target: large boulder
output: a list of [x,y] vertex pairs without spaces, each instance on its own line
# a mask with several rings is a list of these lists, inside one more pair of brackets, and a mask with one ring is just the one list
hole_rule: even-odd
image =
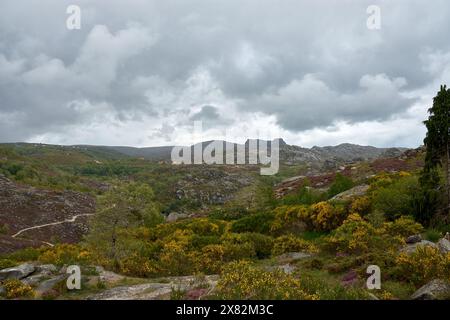
[[50,275],[57,272],[58,270],[56,266],[52,264],[48,264],[44,265],[41,265],[37,267],[37,272],[41,274]]
[[438,248],[438,246],[434,243],[430,241],[426,240],[420,240],[422,241],[411,244],[408,244],[402,248],[401,247],[400,252],[409,254],[414,253],[417,249],[418,247],[422,247],[429,246],[434,248]]
[[167,222],[174,222],[180,219],[184,219],[188,217],[188,215],[186,214],[173,212],[169,214],[166,219]]
[[441,253],[446,254],[450,252],[450,241],[445,238],[443,238],[438,241],[437,246],[438,246]]
[[411,299],[418,300],[428,300],[445,299],[450,297],[450,283],[447,281],[439,279],[436,279],[431,281],[417,290],[411,297]]
[[14,267],[9,268],[1,270],[0,271],[0,282],[1,280],[12,279],[21,279],[26,277],[31,274],[35,271],[35,266],[31,264],[27,263]]
[[49,279],[42,282],[37,286],[36,291],[37,293],[41,295],[49,291],[54,288],[57,284],[65,280],[68,276],[69,275],[66,275],[62,274]]
[[281,263],[287,263],[303,259],[311,257],[312,255],[308,253],[300,252],[289,252],[278,256],[275,258]]
[[365,184],[357,186],[356,186],[348,190],[338,194],[334,196],[331,200],[337,200],[344,201],[349,200],[356,197],[360,197],[366,194],[368,189],[369,189],[369,186]]
[[413,235],[408,237],[405,241],[407,244],[412,244],[417,243],[422,241],[422,238],[420,234],[416,234],[418,235]]

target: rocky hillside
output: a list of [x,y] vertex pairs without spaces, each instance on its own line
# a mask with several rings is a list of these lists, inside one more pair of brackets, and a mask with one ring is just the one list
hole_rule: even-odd
[[87,230],[87,217],[95,211],[95,201],[93,197],[82,193],[70,191],[53,191],[21,185],[12,181],[0,174],[0,222],[3,232],[0,243],[0,253],[10,251],[17,247],[26,246],[31,243],[42,245],[42,242],[50,243],[54,241],[71,243],[78,242]]
[[[286,144],[283,139],[279,139],[281,161],[286,164],[291,165],[302,163],[318,164],[322,164],[326,162],[334,162],[338,163],[364,161],[378,158],[393,157],[400,156],[407,148],[379,148],[346,143],[335,146],[304,148],[299,146]],[[75,147],[98,152],[101,150],[120,154],[131,157],[142,158],[149,160],[166,161],[170,161],[171,153],[173,146],[139,148],[114,146],[113,147],[103,146],[75,146]],[[244,145],[248,156],[249,139]],[[201,143],[204,149],[210,142],[206,141]],[[235,149],[239,144],[233,144]]]

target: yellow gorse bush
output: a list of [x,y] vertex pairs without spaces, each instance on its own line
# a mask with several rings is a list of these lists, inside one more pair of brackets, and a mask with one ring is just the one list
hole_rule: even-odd
[[410,232],[415,233],[422,226],[409,219],[401,218],[391,223],[386,223],[380,228],[376,228],[357,214],[350,214],[340,227],[335,230],[326,240],[327,246],[340,252],[355,253],[367,253],[373,250],[380,250],[393,252],[397,250],[399,246],[404,243],[404,235]]
[[271,226],[271,231],[276,232],[280,231],[284,229],[293,229],[297,226],[301,227],[307,220],[309,216],[309,210],[308,206],[304,205],[296,205],[294,206],[281,206],[274,209],[275,216]]
[[438,278],[450,281],[450,253],[443,254],[436,248],[429,246],[418,246],[415,252],[411,253],[402,253],[397,257],[396,262],[399,269],[398,277],[401,279],[407,280],[413,283],[417,286],[423,285],[429,281]]
[[11,279],[4,281],[3,286],[5,288],[6,296],[7,299],[12,299],[24,297],[25,298],[33,298],[35,294],[34,290],[30,286],[25,284],[19,280],[15,279]]
[[39,259],[42,263],[59,265],[76,263],[77,264],[85,264],[91,262],[92,254],[88,250],[78,245],[72,244],[59,244],[54,247],[47,249],[40,255]]
[[274,244],[272,251],[272,255],[278,255],[289,252],[303,252],[314,253],[318,252],[318,248],[311,243],[303,239],[298,238],[292,235],[285,235],[279,237],[275,239]]
[[323,201],[312,205],[310,208],[309,219],[315,230],[320,231],[329,231],[334,229],[341,225],[346,216],[346,213],[343,206],[337,205],[332,205],[331,203]]
[[319,298],[317,295],[306,293],[302,287],[300,280],[279,270],[272,272],[265,271],[254,266],[249,261],[233,262],[224,267],[222,274],[217,286],[217,294],[219,298],[224,299],[250,300],[259,299],[263,300],[276,299],[315,300]]
[[283,206],[279,207],[274,210],[275,216],[273,223],[272,221],[271,232],[286,231],[294,232],[306,226],[309,230],[321,231],[330,231],[340,226],[347,215],[347,213],[343,205],[335,203],[331,203],[326,201],[322,201],[310,206],[303,205],[289,206]]

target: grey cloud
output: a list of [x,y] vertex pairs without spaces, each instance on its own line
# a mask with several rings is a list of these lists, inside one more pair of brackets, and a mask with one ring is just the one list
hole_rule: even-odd
[[[440,76],[436,70],[448,68],[449,59],[440,59],[445,65],[430,66],[432,54],[445,58],[450,51],[447,33],[450,28],[450,7],[447,0],[436,0],[430,3],[419,0],[379,1],[382,11],[382,28],[378,32],[366,29],[367,6],[373,4],[372,0],[340,2],[286,0],[208,1],[200,0],[106,1],[77,0],[82,10],[82,30],[70,31],[65,28],[66,7],[74,2],[69,0],[57,1],[22,2],[2,0],[0,6],[0,140],[24,140],[40,134],[64,131],[66,127],[88,124],[106,113],[123,122],[138,119],[145,115],[163,123],[166,117],[178,115],[184,119],[203,117],[220,124],[228,123],[221,108],[201,110],[200,114],[191,116],[201,106],[212,104],[211,89],[192,91],[188,82],[199,69],[205,70],[221,95],[222,108],[226,108],[227,101],[239,101],[239,111],[243,114],[256,111],[275,116],[281,127],[296,132],[330,125],[339,119],[352,123],[369,120],[383,121],[406,110],[416,99],[405,98],[407,92],[426,87]],[[74,103],[85,107],[73,108]]]

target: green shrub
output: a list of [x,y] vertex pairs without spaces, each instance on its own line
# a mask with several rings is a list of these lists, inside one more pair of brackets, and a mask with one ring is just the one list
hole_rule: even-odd
[[406,237],[420,233],[423,231],[423,227],[419,223],[415,222],[413,218],[408,216],[403,216],[392,222],[388,222],[383,225],[387,233],[393,236],[399,236]]
[[388,220],[393,220],[400,217],[402,215],[408,215],[414,212],[413,201],[413,195],[418,191],[418,179],[414,176],[407,175],[407,176],[402,177],[388,185],[377,189],[373,193],[373,206],[375,210],[379,210],[383,212]]
[[419,246],[415,252],[409,254],[407,253],[401,253],[397,258],[396,262],[399,269],[397,275],[400,280],[405,280],[411,282],[417,286],[421,286],[434,279],[445,279],[450,280],[450,253],[445,254],[441,254],[438,248],[434,248],[429,246]]
[[30,248],[27,248],[19,250],[7,255],[7,258],[13,260],[21,262],[32,261],[38,260],[38,259],[42,252],[42,249]]
[[328,198],[331,198],[338,194],[350,189],[354,186],[354,184],[351,178],[345,176],[340,173],[337,173],[334,181],[330,187],[328,191]]
[[425,232],[425,239],[433,242],[437,242],[442,236],[442,234],[439,230],[433,229],[427,229]]
[[25,284],[19,280],[15,279],[9,279],[4,281],[2,285],[5,289],[5,296],[7,299],[26,298],[33,298],[35,294],[34,290],[30,286]]
[[258,259],[263,259],[268,257],[271,255],[272,249],[274,245],[274,241],[272,237],[265,235],[257,233],[245,233],[241,235],[245,240],[253,245],[255,252],[256,255]]
[[3,234],[4,235],[8,233],[9,232],[9,228],[7,224],[0,224],[0,234]]
[[305,240],[296,237],[292,235],[285,235],[279,237],[275,239],[272,252],[273,255],[280,255],[284,253],[291,252],[305,252],[314,253],[318,251],[317,247],[311,243]]
[[0,270],[16,266],[18,263],[16,261],[9,259],[0,259]]
[[313,300],[319,298],[314,294],[308,294],[303,290],[301,281],[279,270],[273,272],[269,272],[253,266],[249,262],[243,261],[233,262],[224,267],[222,274],[217,286],[216,293],[216,298],[227,300],[287,300],[291,299],[296,300]]
[[235,221],[232,223],[231,230],[233,232],[241,233],[250,232],[254,232],[264,234],[270,234],[270,227],[274,217],[273,213],[269,212],[253,214]]

